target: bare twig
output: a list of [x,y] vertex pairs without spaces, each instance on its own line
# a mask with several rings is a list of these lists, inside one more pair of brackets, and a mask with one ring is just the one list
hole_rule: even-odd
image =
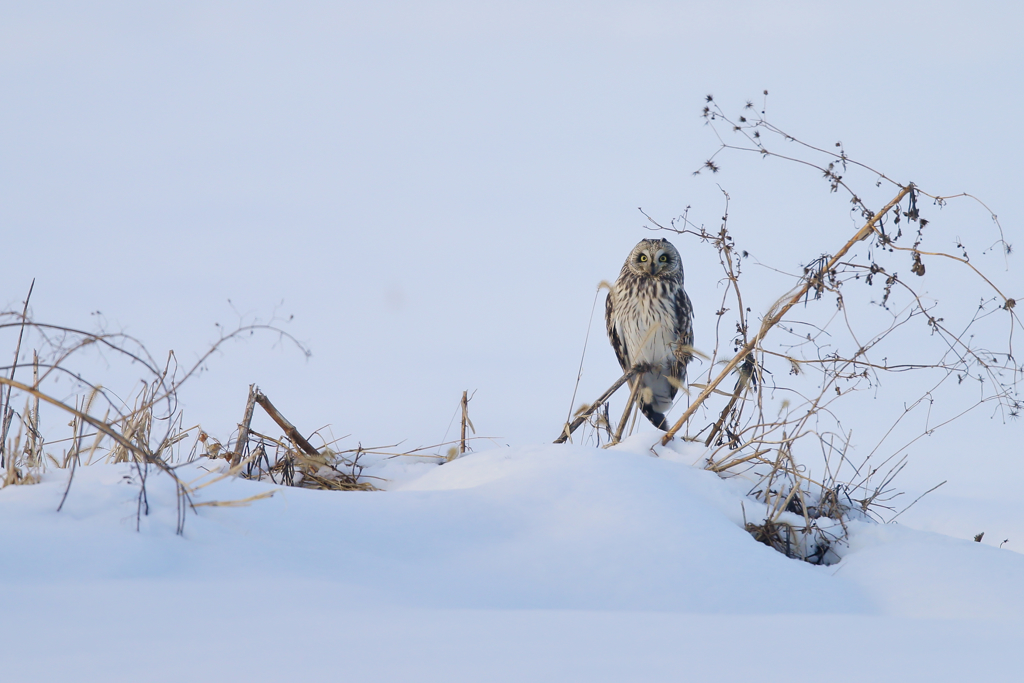
[[622,415],[612,439],[608,445],[613,445],[620,442],[624,428],[636,405],[637,396],[641,383],[640,381],[630,381],[631,390]]
[[[764,337],[789,311],[793,306],[800,302],[815,283],[812,279],[808,279],[791,293],[784,296],[780,302],[788,298],[780,307],[778,303],[770,310],[757,333],[749,341],[726,365],[719,375],[706,386],[662,439],[662,445],[667,445],[683,425],[712,392],[729,374],[761,341]],[[854,245],[872,232],[877,221],[904,198],[914,187],[912,183],[900,189],[899,193],[880,211],[873,216],[829,261],[821,272],[828,273]]]
[[916,504],[920,500],[927,495],[936,490],[948,481],[944,481],[926,491],[919,496],[911,503],[905,508],[890,519],[889,522],[893,521]]
[[290,422],[278,411],[264,394],[257,389],[255,395],[255,400],[268,414],[285,432],[294,443],[307,454],[315,456],[319,455],[319,451],[310,444],[297,430],[294,425]]
[[572,423],[564,425],[563,432],[553,443],[559,444],[565,442],[579,426],[583,424],[589,417],[594,412],[614,394],[620,387],[634,376],[639,371],[640,367],[636,366],[623,375],[591,405],[574,419]]

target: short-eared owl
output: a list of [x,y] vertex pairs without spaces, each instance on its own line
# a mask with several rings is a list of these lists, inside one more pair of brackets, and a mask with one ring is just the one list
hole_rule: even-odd
[[644,364],[647,370],[633,380],[641,382],[636,394],[641,411],[658,429],[669,430],[665,414],[671,407],[678,388],[685,379],[686,366],[690,359],[689,349],[693,342],[691,301],[685,291],[681,259],[675,247],[665,239],[646,239],[635,245],[606,299],[606,319],[607,333],[621,367],[626,371],[638,364]]

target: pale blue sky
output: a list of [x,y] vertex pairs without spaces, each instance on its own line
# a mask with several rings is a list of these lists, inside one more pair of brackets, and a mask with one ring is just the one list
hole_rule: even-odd
[[[712,92],[730,114],[767,88],[772,121],[812,143],[829,145],[841,139],[852,156],[937,194],[971,191],[989,202],[1013,243],[1024,218],[1018,166],[1024,147],[1014,125],[1021,111],[1021,8],[1004,3],[658,3],[654,2],[374,3],[29,3],[0,6],[0,218],[4,231],[0,305],[16,307],[34,276],[33,309],[37,319],[90,327],[101,310],[108,327],[137,335],[160,358],[172,347],[186,361],[216,337],[215,322],[230,326],[243,317],[296,316],[286,327],[314,351],[310,361],[262,336],[231,346],[182,394],[187,419],[226,436],[240,416],[249,382],[256,382],[305,432],[327,424],[364,442],[433,443],[443,435],[463,389],[478,390],[471,410],[477,429],[511,444],[554,438],[568,406],[596,284],[615,276],[631,246],[646,234],[637,206],[666,221],[691,206],[691,219],[715,225],[723,208],[718,183],[731,194],[731,224],[738,241],[764,262],[789,270],[840,244],[851,229],[845,202],[811,173],[756,158],[726,157],[717,177],[690,175],[718,145],[699,117],[704,95]],[[719,301],[714,254],[681,246],[696,314],[697,347],[708,341]],[[587,401],[619,375],[597,315],[579,397]],[[786,288],[765,272],[750,297],[765,307]],[[988,448],[1017,448],[1021,427],[994,430]],[[960,236],[990,229],[982,214],[966,212]],[[1000,269],[996,276],[1019,293],[1024,277]],[[951,453],[935,476],[957,471],[957,453]]]

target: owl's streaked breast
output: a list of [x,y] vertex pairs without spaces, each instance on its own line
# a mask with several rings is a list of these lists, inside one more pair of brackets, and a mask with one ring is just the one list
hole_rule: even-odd
[[624,372],[639,364],[647,365],[643,373],[631,380],[632,391],[643,414],[659,429],[668,430],[666,414],[671,408],[678,389],[685,380],[689,355],[686,349],[692,345],[692,307],[683,287],[684,281],[681,261],[677,249],[666,240],[641,240],[627,259],[607,298],[605,316],[609,339]]
[[613,290],[614,306],[616,313],[615,325],[626,349],[628,359],[631,364],[646,363],[660,365],[674,359],[673,344],[676,340],[676,330],[677,324],[673,301],[676,287],[673,282],[631,279],[616,282]]

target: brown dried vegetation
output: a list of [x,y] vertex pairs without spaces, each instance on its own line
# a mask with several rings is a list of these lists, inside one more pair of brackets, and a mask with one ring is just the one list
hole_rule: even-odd
[[[704,377],[692,377],[686,410],[660,441],[665,446],[676,437],[704,444],[703,466],[723,477],[742,477],[752,482],[749,495],[764,507],[763,521],[746,523],[753,537],[789,555],[815,563],[835,562],[850,519],[892,520],[898,516],[893,478],[906,466],[909,448],[918,440],[973,410],[989,405],[995,418],[1016,419],[1023,407],[1019,391],[1024,374],[1014,358],[1013,339],[1022,322],[1015,311],[1016,299],[1003,292],[970,256],[964,242],[922,217],[920,205],[927,198],[938,212],[954,200],[974,203],[990,221],[994,235],[985,253],[1006,256],[1012,252],[996,216],[973,195],[937,196],[909,183],[899,183],[848,156],[841,142],[831,149],[809,145],[779,129],[749,102],[742,116],[730,119],[709,96],[702,113],[720,148],[694,172],[722,173],[720,154],[750,153],[818,171],[832,193],[846,193],[860,228],[834,246],[836,251],[807,257],[801,271],[789,275],[791,285],[756,318],[740,285],[750,279],[743,271],[753,259],[736,242],[729,224],[729,194],[717,229],[692,223],[687,212],[664,225],[644,213],[651,230],[671,232],[689,243],[691,258],[699,258],[699,245],[712,248],[722,268],[722,298],[715,313],[713,348]],[[864,408],[857,396],[914,390],[913,383],[888,384],[890,379],[905,372],[925,381],[917,395],[899,396],[900,408],[870,414],[870,433],[882,436],[854,462],[853,425],[863,424]],[[977,308],[939,302],[922,287],[942,287],[941,277],[958,283],[959,292],[976,291]],[[560,441],[607,405],[608,391],[566,427]],[[854,192],[851,177],[873,180],[873,191]],[[924,248],[925,240],[955,244],[955,252]],[[589,433],[621,434],[621,430],[591,422]],[[880,196],[881,209],[869,206],[868,194]],[[774,274],[786,271],[754,261]],[[902,268],[910,270],[910,281],[899,274]],[[757,292],[764,291],[764,282],[754,282]]]

